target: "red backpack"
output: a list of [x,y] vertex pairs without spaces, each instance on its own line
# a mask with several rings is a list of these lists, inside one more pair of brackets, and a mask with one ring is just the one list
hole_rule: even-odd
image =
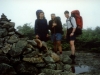
[[80,14],[79,10],[74,10],[71,12],[71,16],[75,18],[77,26],[78,27],[82,29],[83,27],[83,20],[81,16],[80,15]]

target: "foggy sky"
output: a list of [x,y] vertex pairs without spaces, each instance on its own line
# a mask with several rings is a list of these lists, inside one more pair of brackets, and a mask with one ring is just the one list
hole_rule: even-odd
[[64,11],[67,10],[69,10],[71,13],[71,11],[76,9],[80,10],[81,14],[81,15],[83,18],[84,28],[92,27],[93,28],[97,26],[100,26],[100,0],[0,0],[0,16],[3,12],[8,18],[9,19],[10,19],[14,22],[16,23],[16,27],[20,25],[24,25],[26,23],[31,23],[32,26],[34,26],[34,24],[36,17],[36,10],[41,9],[45,12],[45,16],[48,22],[51,19],[50,16],[51,13],[55,13],[57,15],[55,16],[60,16],[61,18],[61,20],[63,24],[66,23],[66,19],[64,15]]

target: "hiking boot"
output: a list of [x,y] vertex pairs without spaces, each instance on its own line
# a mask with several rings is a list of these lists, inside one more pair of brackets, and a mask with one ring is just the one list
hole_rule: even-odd
[[76,56],[74,55],[70,55],[69,57],[73,60],[74,60]]
[[72,64],[73,64],[77,63],[75,61],[75,57],[77,56],[73,55],[68,56],[72,59]]

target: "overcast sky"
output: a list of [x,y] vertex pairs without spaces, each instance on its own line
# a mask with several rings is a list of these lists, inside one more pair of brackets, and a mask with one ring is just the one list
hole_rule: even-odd
[[22,25],[26,23],[30,23],[31,21],[31,25],[34,26],[34,24],[36,17],[36,10],[41,9],[45,12],[45,16],[48,21],[51,19],[50,16],[51,13],[55,13],[56,15],[61,17],[61,20],[63,24],[66,22],[66,19],[64,15],[64,11],[67,10],[71,11],[76,9],[80,10],[81,14],[81,15],[83,18],[84,28],[92,27],[93,28],[97,26],[100,26],[100,0],[0,0],[0,16],[3,13],[10,19],[14,22],[16,23],[16,27],[20,25]]

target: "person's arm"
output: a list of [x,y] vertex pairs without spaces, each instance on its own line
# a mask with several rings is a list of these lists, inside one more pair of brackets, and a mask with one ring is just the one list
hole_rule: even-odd
[[72,33],[74,33],[76,29],[76,27],[77,27],[75,18],[74,17],[71,19],[72,25],[73,23],[73,28]]
[[36,21],[35,19],[35,32],[36,38],[39,38],[38,31],[37,19]]

